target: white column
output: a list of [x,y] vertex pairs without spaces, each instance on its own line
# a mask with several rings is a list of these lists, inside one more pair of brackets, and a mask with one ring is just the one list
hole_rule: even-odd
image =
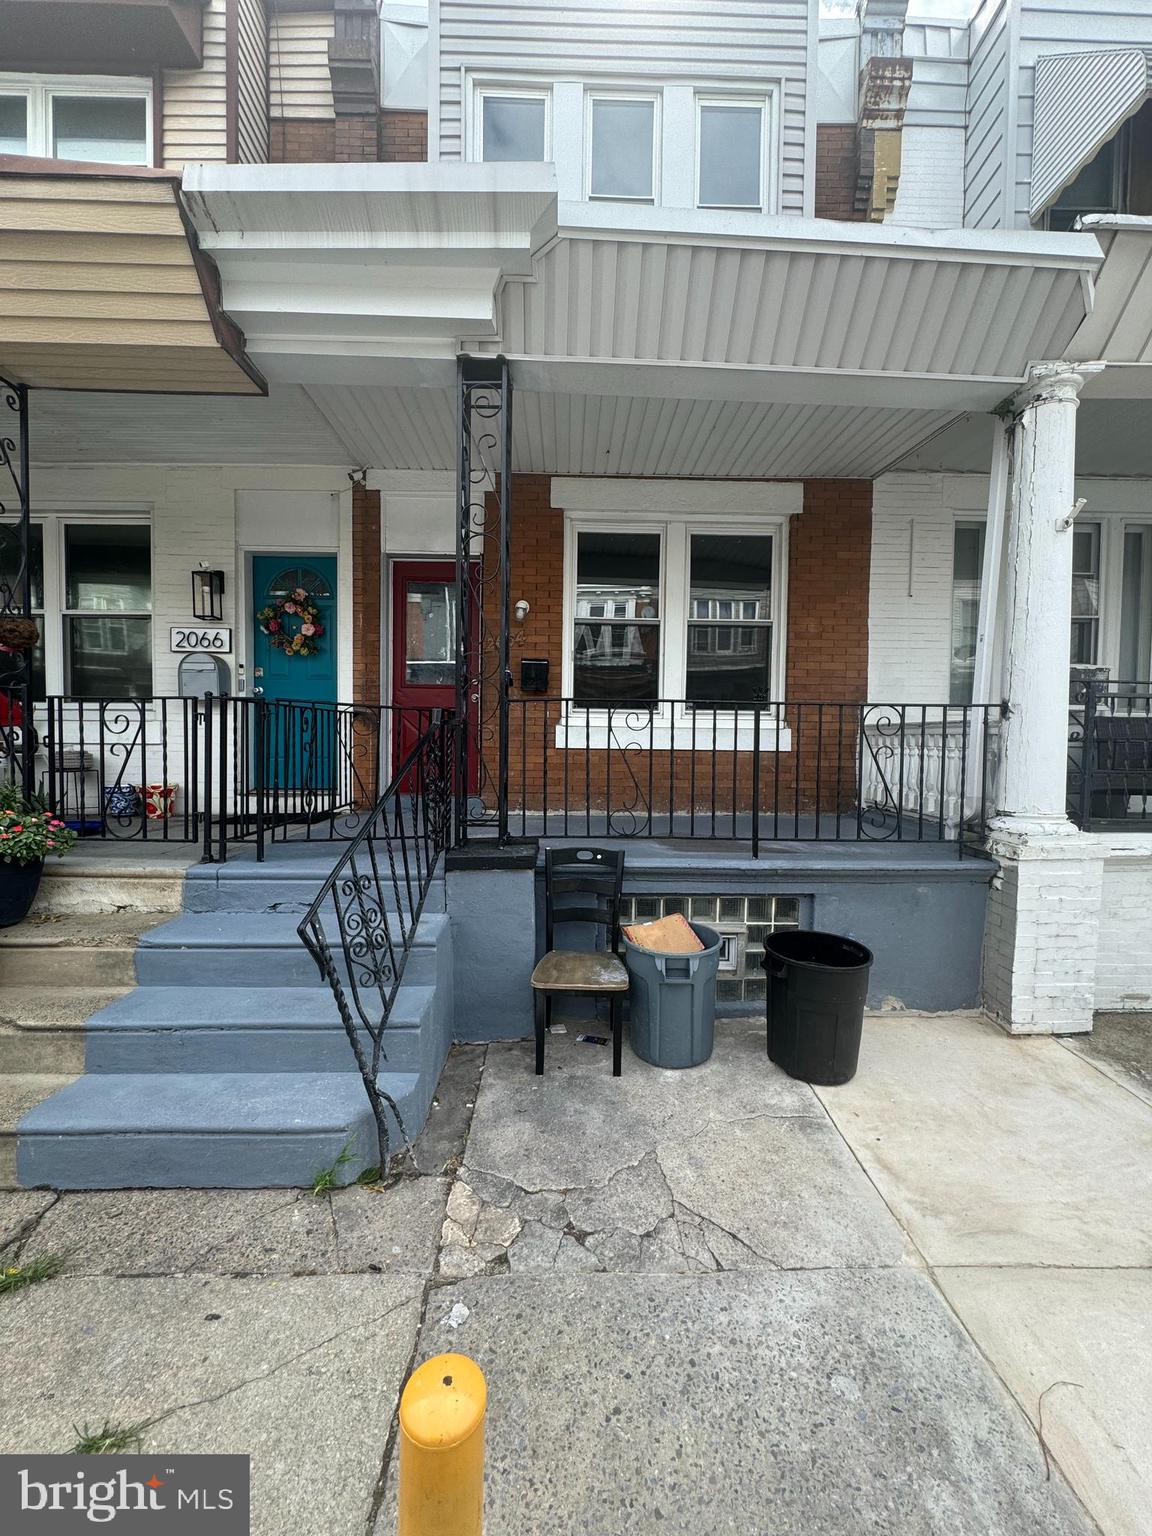
[[1002,754],[997,799],[999,828],[1024,832],[1067,832],[1067,760],[1073,531],[1065,525],[1074,504],[1076,410],[1085,375],[1064,362],[1036,364],[1016,401],[1012,427],[1012,472],[1004,601],[1005,694],[1011,711],[1001,727]]
[[1096,839],[1079,833],[1067,817],[1070,639],[1076,408],[1086,374],[1097,370],[1056,362],[1036,365],[1014,403],[1010,425],[1012,473],[1003,596],[1004,691],[1010,712],[1000,727],[1000,771],[989,847],[1001,864],[990,893],[984,948],[983,998],[986,1010],[1011,1033],[1077,1033],[1091,1030],[1096,985],[1097,943],[1103,862]]

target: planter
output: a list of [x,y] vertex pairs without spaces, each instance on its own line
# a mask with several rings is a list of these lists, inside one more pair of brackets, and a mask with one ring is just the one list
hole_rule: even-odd
[[138,817],[140,813],[140,793],[135,785],[121,784],[105,787],[104,794],[106,815],[111,818],[130,819]]
[[175,800],[178,786],[162,784],[151,784],[144,787],[145,809],[148,820],[163,820],[171,818],[175,809]]
[[21,864],[10,862],[0,862],[0,929],[16,925],[26,917],[37,894],[43,868],[42,860]]

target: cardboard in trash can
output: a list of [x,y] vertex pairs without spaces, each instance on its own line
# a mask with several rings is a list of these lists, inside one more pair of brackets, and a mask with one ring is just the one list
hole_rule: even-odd
[[640,948],[659,954],[685,954],[701,952],[705,947],[683,914],[671,914],[663,918],[642,924],[635,924],[623,927],[623,933],[630,942]]

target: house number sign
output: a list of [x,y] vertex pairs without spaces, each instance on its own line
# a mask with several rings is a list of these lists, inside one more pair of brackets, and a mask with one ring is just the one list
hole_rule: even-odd
[[172,626],[170,648],[173,653],[193,652],[229,653],[232,649],[232,631],[230,627],[214,626]]

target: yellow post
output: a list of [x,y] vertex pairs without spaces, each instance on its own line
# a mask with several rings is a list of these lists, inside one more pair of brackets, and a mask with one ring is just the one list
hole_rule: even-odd
[[404,1389],[400,1405],[399,1536],[482,1536],[484,1431],[487,1389],[484,1375],[476,1363],[463,1355],[448,1353],[431,1358],[413,1372]]

